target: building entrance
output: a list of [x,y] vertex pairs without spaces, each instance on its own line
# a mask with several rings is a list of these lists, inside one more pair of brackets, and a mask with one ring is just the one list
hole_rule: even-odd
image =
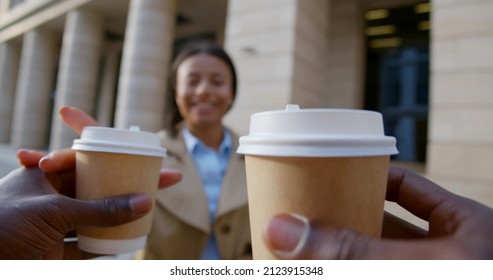
[[422,162],[426,160],[426,150],[428,115],[429,69],[429,3],[391,9],[372,10],[366,13],[367,57],[366,86],[365,105],[367,109],[375,110],[383,113],[386,134],[396,137],[399,154],[392,159],[403,161]]

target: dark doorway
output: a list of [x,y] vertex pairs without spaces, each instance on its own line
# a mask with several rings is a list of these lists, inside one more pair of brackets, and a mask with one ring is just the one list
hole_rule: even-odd
[[367,109],[379,111],[383,114],[386,134],[396,137],[399,154],[393,157],[394,160],[417,162],[424,162],[426,158],[426,149],[428,118],[429,76],[429,22],[430,16],[429,3],[397,8],[369,11],[366,15],[367,55],[365,97],[365,105]]

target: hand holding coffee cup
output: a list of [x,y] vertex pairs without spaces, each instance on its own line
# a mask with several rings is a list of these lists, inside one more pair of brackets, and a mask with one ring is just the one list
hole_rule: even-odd
[[248,136],[241,137],[238,153],[245,154],[253,252],[254,259],[276,259],[269,251],[262,238],[263,228],[272,216],[281,213],[289,213],[300,214],[312,220],[340,227],[352,229],[376,237],[380,236],[383,217],[387,175],[390,155],[397,153],[395,138],[384,135],[382,116],[376,112],[360,110],[332,109],[301,109],[296,105],[288,105],[286,110],[257,113],[251,116],[250,131]]
[[[85,127],[79,139],[75,140],[72,149],[76,150],[76,198],[86,200],[99,199],[110,196],[131,193],[147,193],[154,201],[160,175],[160,170],[163,158],[166,154],[166,150],[161,147],[159,137],[153,133],[139,131],[138,127],[132,127],[128,130],[100,127]],[[113,227],[87,227],[78,229],[78,247],[85,251],[100,254],[116,254],[137,251],[145,246],[147,235],[150,231],[153,209],[142,218],[127,224]]]

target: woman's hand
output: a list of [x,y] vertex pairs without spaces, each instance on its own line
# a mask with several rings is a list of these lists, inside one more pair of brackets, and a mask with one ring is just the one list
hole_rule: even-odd
[[[75,189],[75,152],[69,149],[65,149],[52,152],[48,156],[41,152],[29,150],[19,150],[17,154],[19,161],[25,168],[19,168],[0,180],[0,219],[2,223],[0,230],[0,259],[37,259],[41,258],[58,259],[62,258],[77,259],[95,257],[96,255],[80,251],[74,243],[64,243],[63,239],[66,235],[81,226],[114,226],[135,220],[146,214],[152,207],[151,198],[146,194],[141,193],[124,195],[91,201],[85,201],[74,199]],[[61,111],[61,115],[71,128],[80,133],[85,125],[93,125],[97,124],[94,120],[76,108],[63,107]],[[162,169],[158,186],[162,188],[170,186],[181,180],[181,173]]]
[[[47,155],[41,152],[30,150],[22,150],[18,151],[17,156],[21,165],[25,167],[30,167],[39,166],[46,173],[50,173],[76,169],[75,168],[75,151],[68,149],[55,151]],[[60,116],[65,124],[75,132],[80,135],[85,126],[98,126],[98,122],[82,111],[74,107],[64,106],[59,110]],[[181,180],[182,174],[179,172],[167,169],[162,169],[160,175],[159,184],[159,188],[163,188],[175,184]]]

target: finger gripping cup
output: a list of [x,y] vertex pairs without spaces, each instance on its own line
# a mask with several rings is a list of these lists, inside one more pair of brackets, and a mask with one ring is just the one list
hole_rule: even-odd
[[[99,127],[85,127],[80,138],[75,140],[72,147],[76,152],[76,198],[83,200],[93,200],[118,195],[133,193],[147,193],[152,199],[153,205],[158,185],[162,161],[166,154],[166,150],[161,147],[159,137],[155,133],[142,132],[136,127],[132,127],[128,130]],[[143,248],[146,242],[146,237],[150,230],[153,210],[141,218],[126,224],[110,227],[85,227],[77,229],[79,248],[85,251],[100,254],[116,254],[135,251]]]

